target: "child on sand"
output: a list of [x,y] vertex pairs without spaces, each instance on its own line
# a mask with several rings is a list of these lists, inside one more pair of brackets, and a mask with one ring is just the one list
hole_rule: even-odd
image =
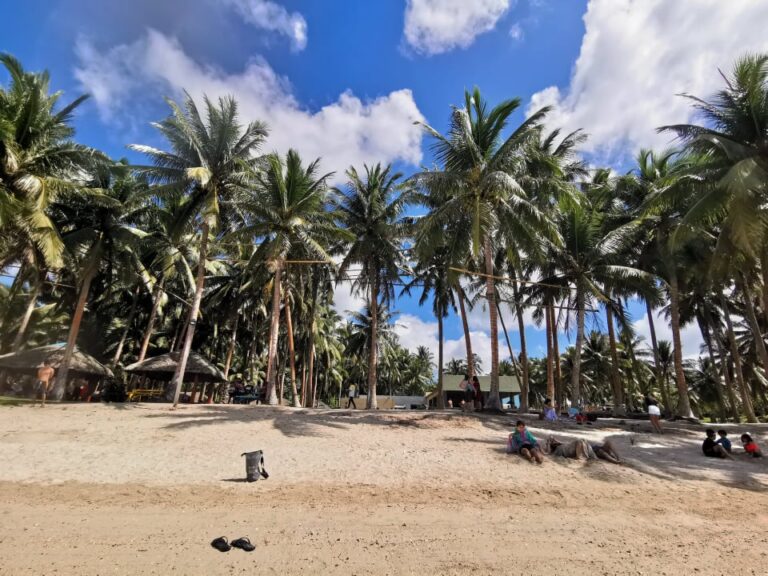
[[740,438],[743,444],[744,449],[747,454],[755,458],[762,457],[762,453],[760,449],[756,443],[749,434],[744,433],[746,434],[742,434]]
[[732,451],[732,445],[731,441],[727,437],[727,431],[722,429],[717,432],[719,438],[716,443],[719,444],[729,453],[733,452]]
[[733,458],[726,450],[723,446],[715,441],[716,435],[714,429],[706,429],[706,438],[702,445],[702,451],[706,457],[730,459],[733,460]]
[[508,453],[518,453],[529,461],[539,464],[543,464],[543,456],[537,440],[527,429],[524,421],[518,420],[516,423],[516,431],[509,435],[508,442]]

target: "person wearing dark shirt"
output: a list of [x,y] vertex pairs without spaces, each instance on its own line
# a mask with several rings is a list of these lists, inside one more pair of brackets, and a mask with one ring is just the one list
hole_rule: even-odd
[[728,453],[732,453],[732,445],[731,441],[727,437],[727,431],[722,429],[717,432],[719,438],[716,443],[723,446]]
[[706,429],[706,438],[702,445],[702,451],[706,457],[734,459],[733,458],[722,445],[717,443],[715,439],[717,435],[713,429]]

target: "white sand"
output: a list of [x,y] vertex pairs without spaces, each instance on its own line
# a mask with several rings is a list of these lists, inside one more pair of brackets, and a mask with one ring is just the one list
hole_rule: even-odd
[[[244,572],[299,574],[768,574],[768,459],[730,462],[703,458],[700,451],[701,427],[677,425],[664,436],[650,435],[648,423],[601,421],[597,426],[552,425],[545,431],[533,420],[530,428],[536,436],[610,438],[629,463],[625,466],[549,459],[541,468],[504,453],[505,441],[513,420],[509,417],[479,417],[440,413],[314,411],[242,406],[190,406],[173,411],[161,403],[123,406],[75,405],[0,408],[0,574],[237,574]],[[270,480],[243,484],[244,464],[241,452],[264,449]],[[218,535],[251,537],[258,550],[250,555],[237,549],[222,555],[207,545]],[[767,448],[766,428],[749,427]],[[738,445],[738,429],[731,427],[734,445]]]

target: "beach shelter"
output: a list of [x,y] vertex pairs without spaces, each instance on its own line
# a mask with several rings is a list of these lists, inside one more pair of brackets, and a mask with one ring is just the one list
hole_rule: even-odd
[[[208,384],[214,385],[226,380],[222,371],[210,361],[195,353],[190,353],[186,366],[184,383],[190,385],[189,390],[185,390],[190,399],[194,400],[196,386],[202,385],[201,395],[202,397]],[[158,381],[166,383],[170,381],[175,373],[181,353],[177,351],[153,357],[130,365],[125,368],[125,372],[141,375],[145,380]],[[212,399],[213,394],[209,395]]]
[[[66,345],[61,343],[31,349],[20,352],[0,355],[0,370],[26,374],[34,376],[39,366],[46,360],[55,370],[59,368],[63,359]],[[77,376],[106,377],[113,377],[112,371],[93,357],[75,347],[72,356],[69,370]]]
[[[463,380],[463,375],[443,374],[443,390],[447,400],[451,399],[455,407],[459,405],[463,397],[463,392],[460,387],[460,384]],[[520,394],[520,385],[516,376],[505,376],[499,375],[499,390],[501,395],[512,398],[516,395]],[[486,400],[490,389],[490,375],[478,376],[479,382],[484,401]],[[437,391],[435,390],[427,396],[427,401],[431,403],[436,403]]]

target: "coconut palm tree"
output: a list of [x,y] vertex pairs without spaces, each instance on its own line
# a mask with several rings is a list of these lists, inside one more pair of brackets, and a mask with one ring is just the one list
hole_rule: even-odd
[[329,247],[334,240],[338,240],[340,233],[333,224],[330,213],[326,209],[328,190],[326,183],[331,174],[319,174],[319,159],[304,167],[298,152],[290,149],[284,160],[275,153],[266,157],[264,170],[251,169],[250,175],[258,191],[243,204],[253,221],[231,236],[241,239],[261,239],[261,243],[252,258],[269,262],[273,276],[271,316],[269,338],[267,372],[267,386],[268,402],[272,405],[279,403],[276,392],[277,374],[276,364],[281,303],[281,283],[288,256],[321,263],[331,261]]
[[371,318],[368,353],[368,409],[377,409],[377,382],[376,377],[379,329],[379,306],[387,307],[394,298],[394,284],[400,280],[401,272],[408,270],[404,250],[404,242],[411,230],[413,223],[402,214],[409,200],[409,186],[401,181],[401,174],[393,172],[392,167],[378,164],[372,167],[364,166],[365,175],[361,176],[353,166],[347,172],[348,182],[344,188],[336,188],[334,202],[338,224],[348,232],[350,240],[344,247],[344,256],[338,270],[339,278],[344,278],[353,265],[362,267],[351,284],[357,293],[365,293]]
[[232,214],[233,202],[248,183],[248,177],[260,162],[256,154],[267,135],[267,128],[262,122],[253,122],[244,127],[239,123],[237,102],[231,97],[221,98],[215,103],[204,97],[206,119],[201,115],[192,97],[187,94],[182,108],[171,100],[167,101],[173,112],[170,116],[154,125],[167,141],[171,151],[166,151],[144,145],[131,145],[132,149],[147,155],[152,162],[152,166],[137,167],[137,171],[146,176],[151,183],[158,184],[156,192],[159,196],[188,196],[184,213],[199,231],[199,254],[194,297],[189,312],[185,337],[178,364],[172,383],[174,390],[174,407],[178,404],[179,396],[193,340],[205,283],[205,267],[211,233],[226,228],[234,218]]
[[503,135],[514,112],[520,105],[520,99],[506,100],[490,110],[477,88],[472,92],[465,92],[465,106],[454,108],[447,137],[428,125],[423,126],[433,140],[433,151],[441,167],[416,174],[415,179],[436,198],[432,203],[440,207],[424,217],[424,228],[429,229],[448,229],[468,245],[474,258],[483,257],[491,335],[491,386],[487,406],[492,409],[500,409],[499,384],[498,317],[494,273],[494,254],[498,247],[517,244],[525,246],[535,244],[537,235],[556,237],[556,231],[544,214],[529,200],[519,181],[525,169],[525,145],[537,133],[541,121],[547,112],[547,108],[537,111],[508,136]]

